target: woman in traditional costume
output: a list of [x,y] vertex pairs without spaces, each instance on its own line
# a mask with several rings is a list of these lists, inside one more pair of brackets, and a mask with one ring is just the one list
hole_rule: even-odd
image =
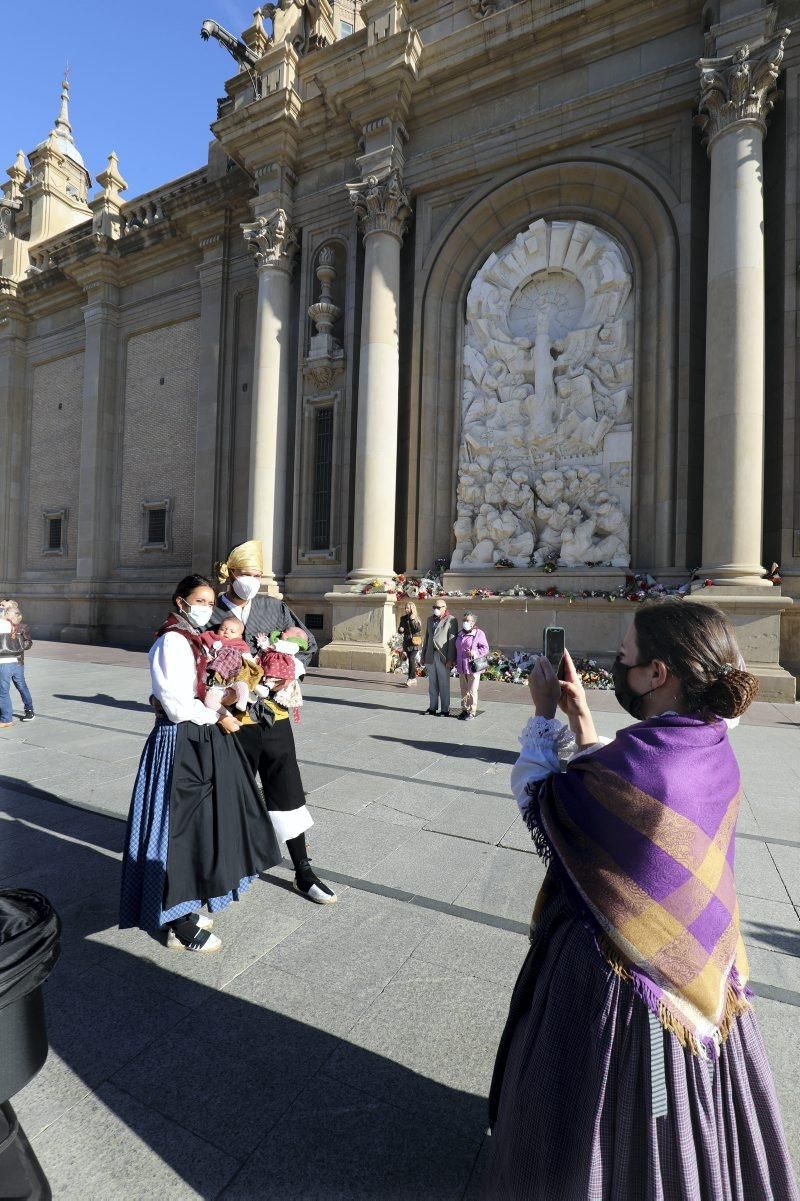
[[[739,665],[739,653],[723,613],[703,603],[677,599],[639,608],[614,665],[615,694],[636,721],[606,745],[599,745],[582,687],[568,655],[563,684],[543,656],[529,680],[536,712],[521,735],[522,752],[512,772],[512,787],[548,872],[534,911],[530,949],[515,988],[497,1057],[490,1097],[491,1147],[483,1197],[496,1201],[799,1201],[771,1075],[746,986],[748,971],[734,883],[734,842],[742,788],[725,721],[745,712],[758,685]],[[554,720],[558,704],[568,716],[571,730]]]
[[149,653],[152,695],[158,717],[146,743],[135,782],[127,828],[121,887],[120,928],[137,927],[154,933],[166,929],[168,949],[208,953],[219,949],[222,941],[210,931],[214,920],[200,911],[205,905],[212,915],[240,897],[259,873],[280,862],[281,854],[264,805],[236,736],[240,723],[222,707],[205,705],[209,653],[198,633],[210,620],[215,596],[210,580],[193,574],[180,581],[173,596],[173,608]]
[[[314,824],[305,802],[305,794],[297,760],[289,710],[274,698],[268,698],[263,704],[258,724],[243,726],[237,737],[254,773],[260,778],[272,825],[278,840],[286,844],[295,872],[294,889],[304,897],[317,904],[333,904],[338,900],[335,892],[317,876],[310,865],[305,832]],[[307,641],[307,650],[298,652],[298,657],[306,667],[318,647],[313,636],[282,599],[259,593],[263,572],[262,545],[259,540],[252,540],[233,548],[225,562],[216,566],[218,577],[225,588],[219,595],[213,617],[214,625],[233,615],[243,623],[245,640],[256,655],[274,633],[283,634],[293,627],[302,631]]]

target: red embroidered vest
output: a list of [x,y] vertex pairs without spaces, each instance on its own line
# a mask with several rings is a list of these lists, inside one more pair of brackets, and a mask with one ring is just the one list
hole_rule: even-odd
[[177,633],[186,639],[190,646],[195,660],[196,670],[195,692],[197,699],[204,701],[206,694],[206,678],[209,662],[207,650],[201,639],[199,632],[183,617],[175,614],[171,614],[157,632],[159,637],[169,632]]

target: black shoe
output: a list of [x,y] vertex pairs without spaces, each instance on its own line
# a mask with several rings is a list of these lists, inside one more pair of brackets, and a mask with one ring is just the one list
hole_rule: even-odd
[[457,720],[465,720],[469,717],[469,713],[465,710],[462,710],[457,716]]
[[310,866],[309,861],[307,859],[297,867],[293,888],[301,895],[317,904],[329,905],[337,902],[338,898],[334,892],[316,876]]
[[35,719],[35,714],[33,710],[26,709],[23,715],[20,720],[23,721],[31,721]]
[[429,715],[438,716],[437,710],[432,709],[428,709],[424,711],[422,715]]

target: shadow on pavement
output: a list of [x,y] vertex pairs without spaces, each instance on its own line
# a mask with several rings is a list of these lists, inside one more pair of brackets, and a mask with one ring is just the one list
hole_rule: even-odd
[[[242,971],[223,989],[212,985],[215,960],[163,951],[138,932],[113,930],[120,863],[95,848],[119,851],[124,829],[122,823],[80,812],[77,830],[68,834],[71,812],[61,805],[39,805],[29,821],[19,804],[20,836],[39,843],[35,869],[25,872],[25,885],[48,893],[64,922],[62,957],[45,989],[50,1046],[72,1075],[53,1057],[38,1078],[18,1096],[18,1109],[57,1196],[87,1196],[82,1180],[107,1189],[114,1180],[124,1196],[126,1171],[133,1171],[142,1154],[120,1131],[121,1122],[199,1196],[224,1201],[302,1197],[310,1201],[459,1201],[464,1196],[482,1143],[486,1119],[484,1098],[446,1086],[346,1039],[367,1004],[356,992],[329,990],[314,979],[282,973],[264,959],[242,957]],[[247,897],[223,913],[227,946],[235,948],[238,920],[251,899]],[[80,899],[68,900],[80,880]],[[74,1077],[95,1095],[88,1099]]]
[[89,696],[66,694],[53,694],[54,699],[60,699],[110,707],[115,709],[128,710],[138,712],[153,713],[152,707],[148,704],[139,702],[120,700],[108,694],[97,693],[93,696]]
[[470,760],[477,760],[494,763],[505,763],[513,765],[519,757],[519,751],[498,748],[448,742],[423,741],[399,738],[387,735],[371,734],[370,738],[378,741],[398,743],[413,748],[449,757]]

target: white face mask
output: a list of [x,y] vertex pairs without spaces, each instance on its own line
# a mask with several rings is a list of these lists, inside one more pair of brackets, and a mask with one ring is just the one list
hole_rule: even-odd
[[469,621],[462,622],[462,627],[464,631],[469,632],[473,629],[473,623]]
[[439,617],[443,614],[444,610],[441,608],[435,608],[434,607],[433,612],[435,616]]
[[259,577],[251,576],[243,576],[233,579],[233,589],[237,596],[246,602],[252,600],[257,594],[259,590],[261,582]]
[[207,625],[211,618],[213,610],[212,605],[189,605],[184,614],[192,624],[199,628]]

